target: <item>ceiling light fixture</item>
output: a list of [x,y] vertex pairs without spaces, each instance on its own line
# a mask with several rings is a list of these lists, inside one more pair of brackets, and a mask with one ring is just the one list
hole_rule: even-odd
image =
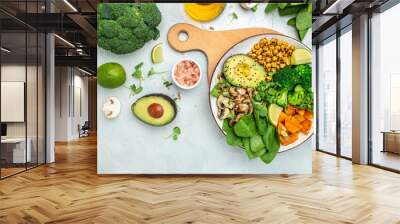
[[75,48],[75,45],[65,39],[60,36],[56,34],[53,35],[58,38],[58,39],[62,41],[66,44],[72,47],[73,48]]
[[67,0],[63,0],[65,4],[67,4],[74,12],[78,12],[78,10]]
[[0,48],[2,52],[3,51],[7,53],[10,53],[12,51],[6,48],[2,47]]
[[84,73],[90,76],[92,76],[92,73],[89,72],[85,70],[78,67],[78,71],[79,70]]

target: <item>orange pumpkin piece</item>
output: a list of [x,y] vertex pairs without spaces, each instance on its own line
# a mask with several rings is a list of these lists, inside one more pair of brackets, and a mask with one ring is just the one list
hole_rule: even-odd
[[294,114],[294,119],[295,119],[300,123],[302,123],[305,119],[302,115],[298,114],[296,114],[295,116]]
[[296,141],[297,141],[298,137],[298,134],[296,133],[291,135],[290,135],[286,137],[282,136],[280,136],[280,138],[281,144],[285,146],[293,143]]
[[279,118],[278,119],[278,123],[281,123],[282,122],[286,119],[287,115],[283,112],[281,112]]
[[290,105],[289,104],[286,110],[286,114],[290,116],[294,115],[295,113],[295,108]]
[[293,134],[299,132],[301,128],[301,124],[295,119],[292,117],[287,117],[285,120],[285,126],[288,131]]
[[313,112],[307,111],[305,111],[304,116],[304,118],[311,120],[313,119],[313,114],[314,116]]
[[308,134],[312,126],[312,121],[310,120],[305,120],[300,124],[302,125],[301,130],[302,133],[307,134]]
[[302,115],[300,116],[304,116],[305,112],[305,110],[303,109],[296,109],[297,114]]

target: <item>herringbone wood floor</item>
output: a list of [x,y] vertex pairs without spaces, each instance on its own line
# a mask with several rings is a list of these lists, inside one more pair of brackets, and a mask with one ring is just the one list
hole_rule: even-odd
[[10,178],[0,181],[0,223],[153,223],[211,223],[215,224],[226,223],[368,223],[375,224],[400,223],[400,175],[381,170],[373,167],[353,165],[348,161],[320,153],[314,153],[313,175],[238,176],[100,176],[96,175],[96,139],[92,137],[80,141],[57,145],[57,163],[40,167]]

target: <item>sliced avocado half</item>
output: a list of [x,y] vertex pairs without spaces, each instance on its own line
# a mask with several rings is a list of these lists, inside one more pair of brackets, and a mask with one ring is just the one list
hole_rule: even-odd
[[136,102],[132,104],[131,108],[133,115],[137,117],[140,120],[147,124],[155,126],[163,126],[168,124],[174,120],[177,112],[176,105],[175,101],[168,96],[163,94],[150,94],[139,98]]
[[265,70],[263,66],[250,57],[246,55],[242,54],[238,54],[230,57],[224,62],[223,72],[227,80],[233,85],[243,87],[248,87],[255,88],[261,81],[265,80],[266,75],[267,75]]

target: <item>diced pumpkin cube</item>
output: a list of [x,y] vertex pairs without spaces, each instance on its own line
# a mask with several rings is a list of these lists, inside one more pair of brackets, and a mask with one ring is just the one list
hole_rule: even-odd
[[301,125],[299,125],[294,122],[293,123],[294,119],[286,119],[285,122],[285,126],[288,131],[292,134],[299,132],[301,128]]
[[302,125],[301,130],[302,133],[307,134],[308,134],[311,129],[312,125],[312,121],[310,120],[305,120],[300,124]]
[[292,134],[286,137],[282,136],[280,136],[280,138],[281,144],[285,146],[293,143],[296,141],[297,141],[298,138],[298,134],[296,133],[294,134]]
[[294,114],[294,119],[295,119],[300,123],[304,121],[305,119],[302,115],[298,114],[296,114],[295,116]]
[[313,112],[307,111],[305,111],[304,116],[304,118],[311,120],[312,120],[314,115]]
[[281,112],[278,120],[279,123],[284,122],[284,121],[287,116],[284,112]]
[[291,116],[295,114],[295,108],[293,106],[289,105],[288,106],[286,109],[286,114],[289,116]]
[[303,109],[296,109],[296,111],[299,115],[304,116],[305,112],[305,110]]

